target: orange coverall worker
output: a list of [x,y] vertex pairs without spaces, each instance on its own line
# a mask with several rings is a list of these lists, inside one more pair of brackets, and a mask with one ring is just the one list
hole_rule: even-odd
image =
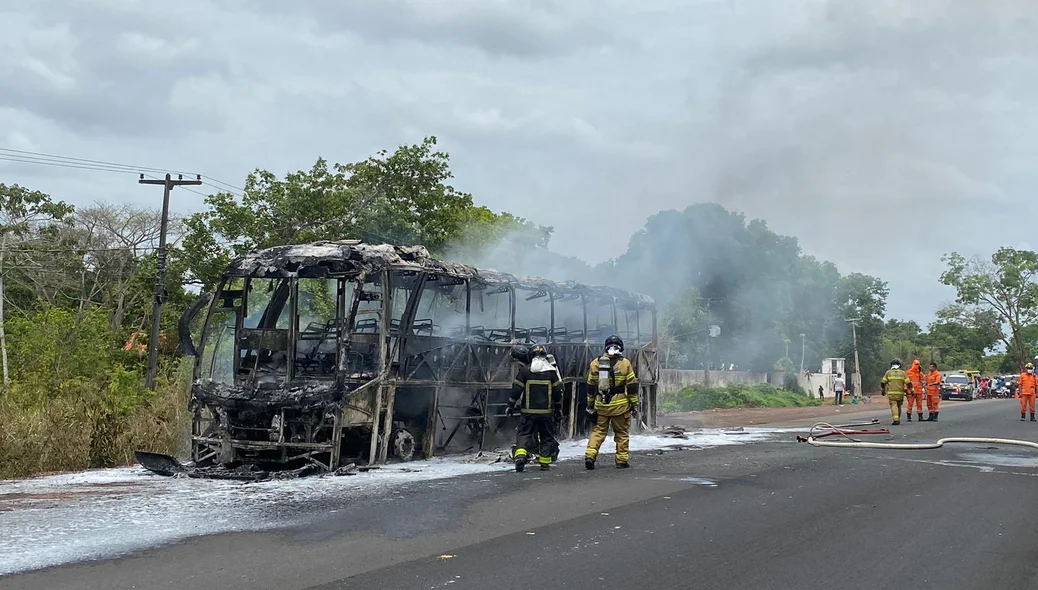
[[920,362],[917,358],[913,362],[911,367],[905,372],[912,386],[912,391],[906,394],[907,403],[905,408],[906,418],[911,423],[913,407],[915,406],[918,420],[922,422],[922,418],[923,397],[927,394],[923,386],[924,380],[924,376],[921,367]]
[[1029,408],[1031,421],[1035,421],[1035,413],[1036,393],[1038,393],[1038,378],[1034,373],[1034,366],[1029,362],[1025,367],[1025,371],[1020,376],[1019,385],[1021,420],[1025,420],[1025,414]]
[[941,399],[940,386],[943,379],[942,375],[933,364],[930,370],[926,377],[926,398],[928,414],[927,421],[938,421],[939,405]]

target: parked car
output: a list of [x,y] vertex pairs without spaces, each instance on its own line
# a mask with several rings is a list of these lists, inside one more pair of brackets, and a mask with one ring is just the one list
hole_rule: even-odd
[[954,398],[962,399],[966,401],[973,401],[976,396],[976,390],[973,382],[966,374],[949,374],[944,377],[941,386],[941,399],[946,400]]

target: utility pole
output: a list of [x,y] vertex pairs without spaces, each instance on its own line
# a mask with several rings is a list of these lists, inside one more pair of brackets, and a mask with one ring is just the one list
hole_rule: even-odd
[[863,396],[863,392],[861,390],[861,383],[860,366],[858,354],[858,350],[856,336],[856,331],[857,323],[861,318],[853,318],[845,320],[851,324],[852,328],[852,334],[854,351],[855,371],[854,381],[856,381],[855,386],[855,391],[857,396]]
[[167,258],[166,241],[168,222],[170,193],[175,186],[202,185],[201,176],[197,175],[195,180],[184,180],[182,175],[178,175],[177,180],[172,180],[168,172],[163,180],[144,179],[144,174],[140,174],[139,184],[152,185],[162,185],[164,190],[158,250],[157,255],[157,273],[154,296],[152,326],[149,340],[146,385],[148,389],[154,390],[157,370],[159,340],[160,322],[162,308],[165,298],[165,288],[164,284]]
[[712,326],[711,305],[712,301],[722,301],[722,298],[705,298],[707,315],[706,351],[706,360],[704,367],[705,386],[710,387],[710,373],[711,351],[711,338],[715,337],[719,335],[719,331],[714,331]]
[[711,298],[706,298],[707,310],[707,322],[706,349],[706,361],[704,365],[705,388],[710,386],[710,365],[711,359],[710,348],[711,333],[710,335],[711,319]]
[[801,333],[800,335],[802,339],[802,354],[800,366],[800,374],[802,375],[804,372],[804,361],[806,353],[806,333]]

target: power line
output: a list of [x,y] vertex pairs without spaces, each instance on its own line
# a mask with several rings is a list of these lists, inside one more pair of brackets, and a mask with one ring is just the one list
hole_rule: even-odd
[[245,193],[245,189],[210,176],[197,174],[178,170],[169,170],[145,166],[138,166],[108,161],[59,155],[0,147],[0,160],[24,163],[93,170],[136,174],[142,172],[164,173],[168,172],[178,174],[193,176],[200,176],[208,181],[206,184],[220,191]]
[[123,173],[132,173],[136,174],[137,172],[133,170],[116,168],[103,167],[91,165],[80,165],[55,161],[50,161],[30,159],[25,159],[21,157],[12,157],[0,154],[0,160],[13,162],[52,166],[66,168]]

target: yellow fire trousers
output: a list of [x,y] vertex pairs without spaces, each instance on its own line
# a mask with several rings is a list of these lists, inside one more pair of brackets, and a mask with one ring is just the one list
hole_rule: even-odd
[[599,449],[604,442],[608,434],[610,426],[612,426],[616,448],[615,461],[619,463],[625,463],[629,461],[629,449],[630,413],[617,416],[608,416],[598,415],[590,435],[585,455],[586,458],[593,459],[597,457]]
[[895,421],[899,421],[901,416],[901,411],[905,398],[905,393],[888,393],[887,396],[893,420]]

